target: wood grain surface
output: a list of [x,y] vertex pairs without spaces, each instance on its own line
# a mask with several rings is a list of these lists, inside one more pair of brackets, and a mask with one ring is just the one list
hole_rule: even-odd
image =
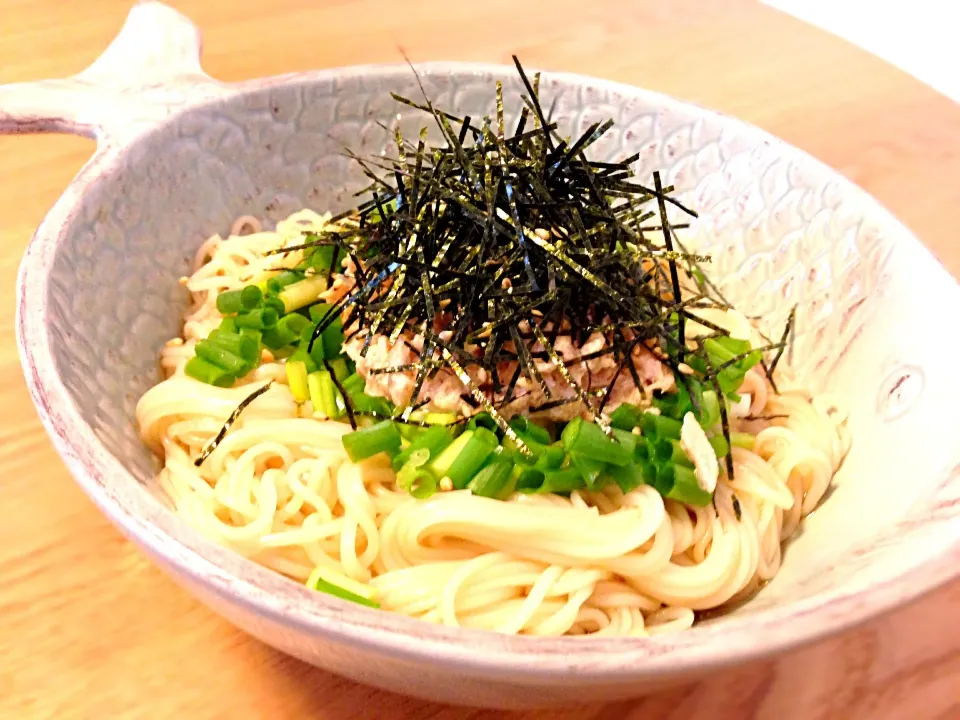
[[[724,672],[695,685],[623,704],[512,714],[432,705],[359,686],[287,658],[235,630],[174,585],[117,533],[74,485],[39,424],[23,383],[14,339],[14,300],[17,263],[32,231],[93,149],[92,142],[74,137],[0,137],[0,719],[85,718],[389,718],[646,719],[917,720],[960,717],[960,581],[855,631],[769,661]],[[444,0],[172,0],[205,32],[205,67],[214,76],[228,81],[326,66],[398,60],[400,47],[414,60],[453,59],[504,62],[516,51],[528,66],[575,71],[642,85],[742,117],[814,154],[868,190],[910,226],[956,276],[960,271],[960,236],[952,218],[960,204],[960,107],[884,63],[828,35],[746,0],[650,2],[638,0],[487,0],[481,4]],[[96,57],[122,25],[130,0],[0,0],[0,83],[63,76],[79,71]]]

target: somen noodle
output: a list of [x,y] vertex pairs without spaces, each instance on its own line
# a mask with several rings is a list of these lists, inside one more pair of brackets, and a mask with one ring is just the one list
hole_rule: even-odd
[[539,77],[529,78],[516,63],[527,94],[513,134],[507,135],[501,84],[496,83],[496,117],[473,122],[400,97],[396,99],[431,114],[446,144],[436,147],[395,134],[398,158],[357,159],[370,181],[365,203],[335,218],[304,209],[266,231],[255,217],[240,217],[227,238],[211,237],[197,251],[193,274],[181,280],[193,298],[180,336],[166,343],[159,360],[165,379],[143,395],[136,410],[142,436],[164,460],[159,480],[182,518],[210,538],[322,593],[436,623],[534,635],[642,635],[689,628],[696,614],[747,598],[780,569],[782,546],[824,496],[849,446],[845,414],[829,397],[812,395],[777,367],[790,340],[795,314],[775,341],[725,300],[677,234],[673,214],[697,215],[671,196],[656,172],[649,188],[634,180],[630,157],[619,163],[589,161],[584,153],[613,123],[592,124],[579,139],[560,138],[538,99]]
[[[642,635],[691,627],[695,611],[714,608],[749,595],[779,571],[782,543],[819,503],[848,447],[843,414],[823,395],[813,402],[808,391],[782,382],[777,395],[757,367],[749,370],[739,391],[750,404],[733,409],[732,432],[755,432],[752,448],[733,446],[734,480],[720,476],[712,503],[700,508],[663,497],[646,483],[626,493],[613,483],[598,491],[574,490],[566,494],[513,494],[505,501],[476,496],[468,489],[440,492],[420,501],[399,488],[388,456],[382,453],[356,463],[348,460],[341,438],[352,429],[343,422],[315,419],[312,402],[295,402],[282,363],[264,348],[260,365],[229,389],[201,383],[183,372],[198,343],[222,323],[216,297],[301,260],[303,251],[270,255],[270,251],[300,243],[304,232],[322,232],[329,218],[304,210],[280,223],[275,231],[260,231],[257,222],[244,217],[234,228],[250,234],[211,238],[198,250],[194,274],[183,281],[194,300],[184,319],[184,336],[170,341],[160,355],[166,379],[144,394],[136,412],[144,438],[165,458],[160,480],[183,518],[206,535],[261,564],[303,582],[319,567],[346,587],[368,585],[381,608],[439,623],[534,635],[589,634]],[[247,408],[200,468],[193,463],[236,407],[251,391],[270,381],[274,384]]]

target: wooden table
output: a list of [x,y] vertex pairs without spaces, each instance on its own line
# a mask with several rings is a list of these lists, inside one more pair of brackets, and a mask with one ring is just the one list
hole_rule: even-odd
[[[206,69],[225,81],[326,66],[398,60],[398,46],[412,58],[505,61],[516,51],[529,66],[576,71],[639,84],[740,116],[805,149],[841,171],[885,203],[928,244],[954,274],[960,273],[960,247],[953,217],[960,206],[960,107],[871,56],[798,22],[745,0],[705,3],[589,0],[487,0],[482,3],[423,0],[403,4],[381,0],[173,0],[206,32]],[[0,398],[0,719],[141,717],[148,718],[495,718],[503,713],[444,708],[359,686],[289,659],[240,633],[201,606],[152,566],[103,519],[71,480],[36,419],[20,373],[13,328],[16,269],[25,244],[42,217],[94,147],[87,139],[49,136],[0,139]],[[960,581],[911,606],[844,635],[769,662],[726,672],[698,685],[612,706],[519,714],[517,718],[649,718],[735,720],[742,718],[877,720],[960,718]],[[104,48],[123,22],[130,0],[0,0],[0,83],[66,75],[80,70]]]

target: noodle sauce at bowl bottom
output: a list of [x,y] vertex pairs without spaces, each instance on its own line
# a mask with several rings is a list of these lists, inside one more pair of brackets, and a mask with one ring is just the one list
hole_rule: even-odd
[[[845,409],[851,447],[818,509],[806,518],[785,548],[780,572],[746,601],[705,615],[688,631],[642,636],[531,637],[453,627],[371,609],[314,591],[211,541],[175,514],[157,478],[158,460],[141,439],[136,422],[137,400],[158,381],[157,358],[168,339],[179,336],[188,298],[178,279],[190,273],[200,244],[213,234],[227,235],[236,217],[255,216],[269,229],[301,208],[335,212],[349,208],[368,179],[342,151],[344,142],[363,155],[394,149],[393,127],[414,138],[424,115],[398,106],[389,93],[419,98],[417,79],[407,66],[341,68],[233,84],[220,83],[202,73],[198,30],[177,12],[155,2],[136,5],[119,37],[91,67],[74,78],[0,87],[0,132],[61,131],[95,135],[99,149],[39,227],[25,254],[18,283],[18,338],[25,376],[42,421],[77,482],[112,522],[184,588],[241,629],[297,658],[362,682],[435,701],[507,708],[622,698],[703,676],[715,668],[766,656],[845,628],[903,603],[956,576],[960,558],[960,460],[953,423],[943,421],[943,409],[960,406],[960,388],[951,375],[959,349],[957,334],[938,332],[938,317],[960,306],[956,283],[911,234],[866,194],[809,156],[744,123],[637,88],[577,75],[544,73],[539,87],[562,136],[580,136],[594,123],[611,117],[616,125],[590,148],[590,160],[611,161],[638,154],[632,170],[642,180],[659,170],[677,198],[700,214],[687,239],[697,252],[712,256],[711,277],[741,311],[777,329],[796,308],[796,325],[783,364],[815,394],[827,394]],[[514,127],[524,87],[513,68],[461,63],[432,63],[416,67],[426,93],[438,106],[476,118],[495,114],[493,83],[501,80],[509,124]]]

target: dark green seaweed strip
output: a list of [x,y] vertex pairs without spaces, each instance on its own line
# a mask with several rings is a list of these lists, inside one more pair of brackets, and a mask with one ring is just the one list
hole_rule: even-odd
[[224,424],[213,440],[206,445],[198,456],[194,461],[195,467],[200,467],[222,441],[232,426],[240,416],[245,409],[256,399],[266,393],[273,383],[272,379],[242,400],[228,417]]

